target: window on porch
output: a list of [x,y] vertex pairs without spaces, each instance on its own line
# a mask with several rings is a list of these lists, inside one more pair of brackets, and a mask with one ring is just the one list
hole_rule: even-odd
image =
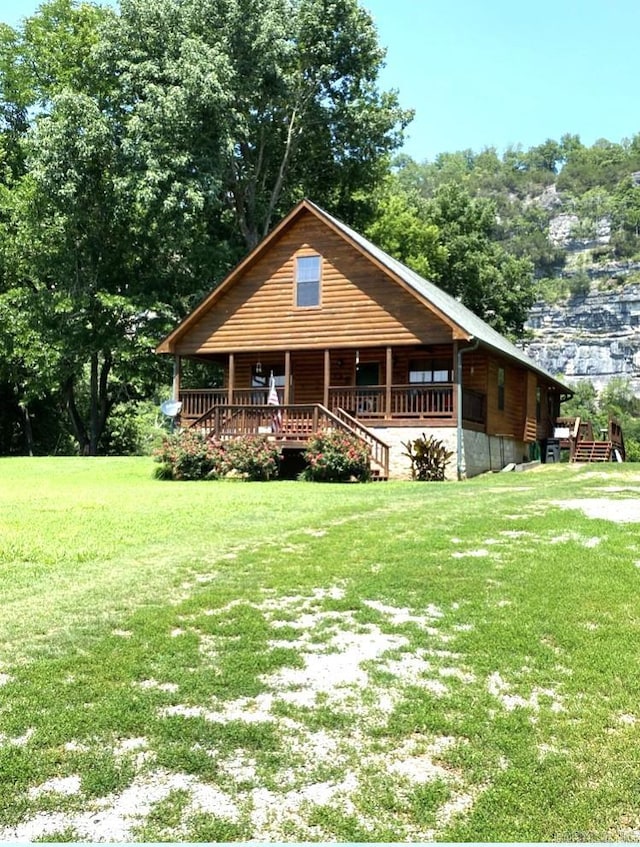
[[252,396],[252,402],[259,405],[267,402],[271,374],[273,374],[275,385],[282,403],[285,384],[285,371],[283,365],[275,364],[264,364],[260,363],[252,366],[251,377],[251,385],[252,389],[256,389]]
[[452,378],[451,363],[445,359],[436,359],[423,358],[410,360],[409,365],[409,384],[440,383],[452,382]]

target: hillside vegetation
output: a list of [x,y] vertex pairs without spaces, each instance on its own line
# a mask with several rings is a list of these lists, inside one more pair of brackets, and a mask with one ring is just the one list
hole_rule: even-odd
[[[472,214],[476,223],[467,230],[475,235],[484,212],[489,237],[508,254],[531,263],[534,285],[522,296],[563,296],[588,284],[587,268],[614,262],[624,264],[640,260],[640,184],[640,143],[640,135],[617,143],[602,139],[591,146],[584,146],[577,135],[564,135],[560,141],[550,140],[528,149],[510,148],[501,155],[491,147],[477,153],[470,150],[440,154],[433,162],[417,163],[410,159],[399,158],[386,188],[387,198],[381,201],[379,220],[384,219],[385,203],[393,214],[403,203],[416,228],[419,221],[428,224],[442,222],[439,239],[430,238],[437,247],[451,255],[456,236],[463,230],[459,201],[457,210],[448,202],[449,218],[439,218],[435,208],[455,190],[456,196],[464,198],[467,219]],[[435,256],[432,263],[437,272],[438,260],[426,236],[420,245],[423,254]],[[424,268],[410,250],[405,249],[404,259],[418,270]],[[385,234],[379,221],[373,228]]]

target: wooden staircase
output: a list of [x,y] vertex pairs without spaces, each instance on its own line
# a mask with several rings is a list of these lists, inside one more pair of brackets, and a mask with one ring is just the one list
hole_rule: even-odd
[[570,453],[570,461],[577,463],[591,463],[617,461],[622,463],[625,459],[624,439],[620,423],[615,419],[610,417],[607,430],[601,432],[607,437],[596,441],[591,422],[582,420],[578,417],[558,419],[558,423],[562,423],[569,431],[569,436],[564,443],[560,440],[560,446],[568,446]]
[[336,414],[320,404],[300,405],[217,405],[209,409],[196,420],[188,422],[187,427],[201,431],[206,436],[222,441],[239,436],[254,435],[263,435],[276,442],[284,449],[303,449],[313,434],[321,430],[336,429],[349,433],[367,446],[371,457],[371,477],[373,481],[387,481],[389,474],[389,446],[366,427],[342,409],[337,409]]
[[578,442],[575,446],[571,460],[573,462],[611,462],[613,445],[608,441],[585,441]]

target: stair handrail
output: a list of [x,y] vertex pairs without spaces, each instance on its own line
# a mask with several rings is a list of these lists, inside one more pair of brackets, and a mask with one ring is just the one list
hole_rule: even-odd
[[574,461],[576,449],[576,445],[579,439],[581,423],[581,419],[579,416],[574,419],[574,425],[572,430],[569,435],[569,457],[570,461]]
[[326,414],[328,418],[339,424],[344,429],[346,429],[361,440],[365,441],[371,449],[372,453],[372,457],[382,469],[386,478],[388,478],[389,472],[389,445],[342,408],[337,407],[335,413],[321,406],[322,411]]
[[623,461],[625,461],[626,457],[624,442],[624,438],[620,422],[615,417],[610,417],[608,424],[608,437],[613,449],[618,449]]

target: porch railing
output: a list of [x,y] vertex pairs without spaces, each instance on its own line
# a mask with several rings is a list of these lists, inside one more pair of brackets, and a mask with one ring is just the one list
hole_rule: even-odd
[[[182,403],[181,415],[183,420],[190,421],[196,420],[214,407],[229,405],[229,394],[228,389],[186,389],[180,391],[180,399]],[[246,406],[267,405],[268,388],[250,388],[248,389],[233,389],[231,405]],[[277,389],[280,403],[284,401],[284,389]]]
[[280,440],[291,441],[304,441],[313,433],[330,425],[324,409],[317,405],[301,405],[275,406],[263,404],[259,405],[241,405],[235,404],[214,406],[198,419],[192,423],[191,427],[221,440],[248,435],[272,435]]
[[407,418],[452,418],[454,406],[453,401],[454,384],[439,384],[435,386],[412,385],[393,386],[391,390],[392,416]]
[[[430,385],[395,385],[391,387],[391,406],[387,408],[387,386],[349,387],[329,387],[329,409],[334,413],[339,409],[346,411],[352,418],[367,421],[397,419],[454,423],[454,393],[458,388],[452,383],[441,383]],[[183,424],[191,424],[213,409],[220,407],[239,407],[258,408],[266,405],[268,390],[263,388],[233,389],[231,404],[228,389],[189,389],[180,391]],[[464,420],[481,425],[486,421],[486,398],[484,394],[470,389],[462,389],[462,415]],[[278,389],[280,404],[284,402],[284,389]]]
[[387,390],[385,386],[350,387],[329,387],[329,403],[331,410],[344,409],[353,417],[360,419],[394,418],[413,419],[450,419],[453,414],[454,385],[449,382],[436,385],[395,385],[391,387],[391,407],[387,409],[386,394]]

